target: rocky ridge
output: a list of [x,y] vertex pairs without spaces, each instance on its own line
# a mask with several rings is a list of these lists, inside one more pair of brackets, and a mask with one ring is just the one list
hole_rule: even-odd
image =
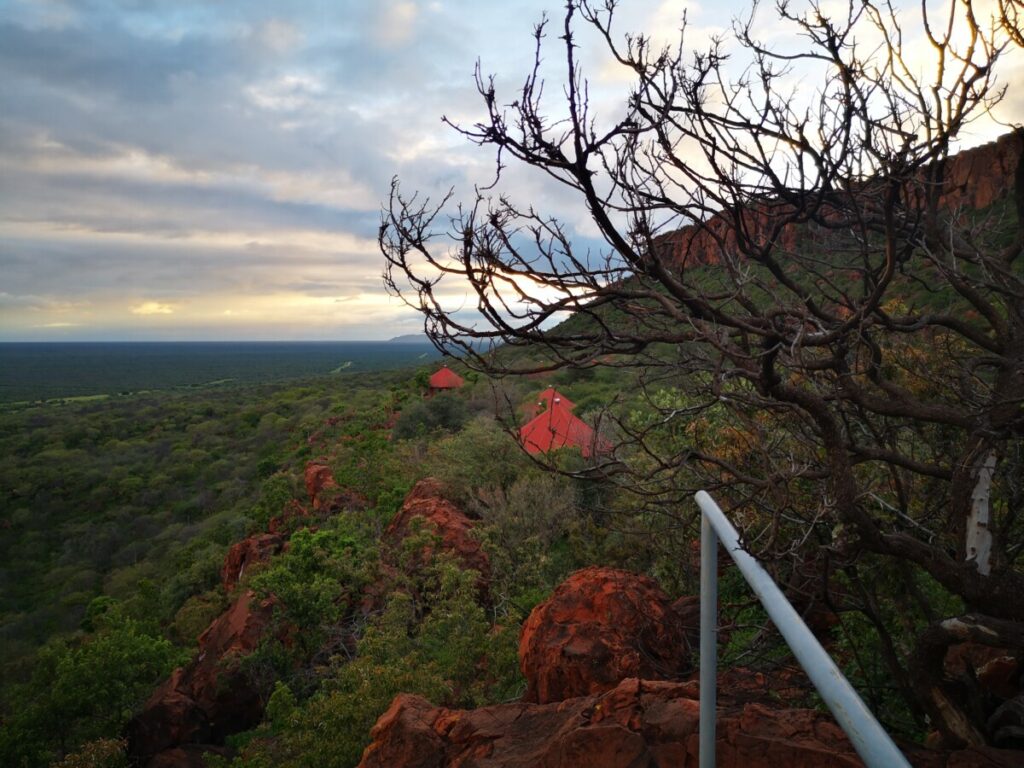
[[[265,700],[241,663],[269,635],[290,646],[293,628],[275,622],[274,611],[279,601],[273,596],[261,599],[252,590],[242,590],[227,608],[198,638],[198,655],[187,665],[177,669],[153,694],[127,728],[129,752],[135,762],[147,768],[189,768],[203,765],[202,754],[221,751],[226,736],[254,727],[263,716]],[[384,581],[368,587],[361,603],[364,614],[378,609],[387,591],[387,575],[400,567],[398,553],[406,539],[422,525],[433,538],[416,552],[403,566],[411,569],[427,559],[435,546],[455,557],[463,566],[481,572],[481,589],[485,591],[489,562],[478,541],[469,534],[474,523],[447,499],[439,482],[425,478],[413,488],[382,537],[391,554],[382,565]],[[255,533],[230,547],[221,570],[221,584],[227,594],[235,593],[246,572],[288,549],[290,533],[298,527],[311,527],[317,520],[367,505],[365,498],[339,487],[326,461],[319,458],[308,463],[303,476],[310,509],[293,500],[269,523],[265,532]]]
[[[672,602],[653,579],[613,568],[589,567],[570,575],[526,620],[520,634],[519,663],[528,685],[523,701],[471,710],[451,710],[406,693],[396,697],[374,728],[360,766],[364,768],[517,768],[696,766],[699,688],[692,678],[690,651],[697,630],[697,601],[689,596]],[[262,531],[232,546],[221,573],[225,591],[237,593],[229,608],[199,637],[199,655],[160,686],[128,728],[130,752],[137,764],[148,768],[201,767],[205,753],[221,751],[226,736],[255,726],[262,719],[264,700],[240,663],[270,633],[288,645],[291,631],[274,620],[275,597],[262,598],[238,586],[246,571],[288,547],[287,532],[359,501],[338,487],[325,463],[310,462],[305,475],[312,512],[294,501]],[[741,668],[721,673],[718,745],[720,764],[753,768],[778,765],[805,767],[861,765],[848,742],[829,715],[792,705],[802,700],[807,685],[798,672],[767,676]],[[446,498],[439,482],[428,479],[417,483],[384,533],[383,582],[398,568],[414,569],[437,547],[479,573],[485,590],[489,559],[471,533],[474,522]],[[997,768],[1018,764],[1019,752],[984,749],[953,752],[916,750],[911,761],[922,768]],[[1004,657],[976,659],[967,655],[964,663],[1004,682],[1018,670]],[[377,610],[387,584],[368,586],[362,602],[363,611]],[[410,537],[421,530],[431,534],[410,550]]]
[[[571,575],[546,602],[536,607],[522,629],[519,661],[530,686],[524,701],[470,710],[455,710],[435,706],[419,696],[399,694],[374,726],[359,768],[648,768],[697,767],[699,688],[697,682],[641,679],[635,673],[671,676],[684,670],[688,655],[676,651],[673,665],[648,665],[639,650],[658,646],[636,637],[681,638],[691,629],[653,581],[645,577],[607,568],[588,568]],[[721,675],[717,744],[719,766],[817,768],[863,765],[845,735],[828,714],[815,710],[790,707],[773,699],[781,679],[769,681],[747,670],[731,669]],[[1008,768],[1019,764],[1019,752],[983,748],[951,752],[908,749],[912,764],[920,768]],[[584,655],[594,652],[598,663]],[[632,590],[624,597],[618,590]]]

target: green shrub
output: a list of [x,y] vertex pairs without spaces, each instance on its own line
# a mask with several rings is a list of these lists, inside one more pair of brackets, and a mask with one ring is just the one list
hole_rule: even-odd
[[492,633],[483,609],[477,602],[477,572],[461,570],[450,558],[440,557],[427,564],[414,585],[416,598],[409,591],[392,591],[382,612],[368,623],[354,659],[337,658],[318,692],[297,708],[283,686],[279,686],[271,699],[280,698],[267,713],[266,721],[232,765],[259,768],[272,765],[287,768],[351,768],[357,764],[368,741],[370,729],[398,693],[415,693],[445,706],[474,706],[488,702],[490,693],[504,696],[519,689],[518,669],[510,671],[510,649],[518,628]]
[[426,436],[438,431],[455,432],[462,428],[468,417],[466,404],[460,397],[447,393],[441,393],[431,398],[413,403],[403,410],[392,431],[393,439],[400,440]]
[[99,628],[96,633],[73,643],[54,642],[39,651],[30,681],[8,691],[5,709],[11,713],[0,728],[0,764],[16,766],[46,765],[52,757],[62,755],[82,744],[118,734],[155,685],[186,659],[186,654],[176,649],[166,639],[148,634],[138,621],[124,617],[117,609],[108,606],[103,612],[94,614],[92,620]]
[[332,520],[333,527],[312,531],[308,529],[299,530],[291,537],[288,551],[275,558],[270,565],[253,576],[248,585],[259,594],[265,596],[273,595],[281,602],[281,620],[296,627],[296,652],[303,657],[317,650],[324,641],[327,633],[349,612],[367,584],[375,578],[377,550],[366,534],[359,531],[356,521],[350,516],[338,516]]

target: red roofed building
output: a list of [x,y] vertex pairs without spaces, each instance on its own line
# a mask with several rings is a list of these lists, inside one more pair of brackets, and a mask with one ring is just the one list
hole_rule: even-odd
[[531,454],[544,453],[566,447],[578,447],[584,457],[588,458],[596,452],[606,451],[609,446],[599,438],[591,427],[570,412],[576,405],[551,387],[540,394],[540,402],[547,405],[546,409],[522,427],[519,432],[519,438],[526,451]]
[[428,384],[429,388],[432,392],[462,388],[465,380],[446,366],[445,366],[430,376]]
[[550,386],[539,395],[537,406],[535,413],[539,413],[543,409],[549,409],[556,405],[560,405],[570,411],[575,408],[575,403],[562,394],[558,392]]

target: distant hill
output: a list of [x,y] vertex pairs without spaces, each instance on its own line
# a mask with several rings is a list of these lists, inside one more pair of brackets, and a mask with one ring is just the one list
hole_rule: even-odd
[[406,334],[394,337],[388,340],[389,343],[418,343],[429,344],[430,342],[424,333],[415,333],[413,334]]

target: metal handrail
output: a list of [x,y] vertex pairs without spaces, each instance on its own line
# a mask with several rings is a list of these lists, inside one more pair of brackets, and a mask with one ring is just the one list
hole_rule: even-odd
[[715,768],[715,728],[717,689],[717,549],[719,540],[734,561],[841,727],[868,768],[911,768],[909,763],[817,640],[767,572],[741,545],[738,533],[709,494],[701,490],[694,496],[702,513],[701,536],[700,685],[699,768]]

